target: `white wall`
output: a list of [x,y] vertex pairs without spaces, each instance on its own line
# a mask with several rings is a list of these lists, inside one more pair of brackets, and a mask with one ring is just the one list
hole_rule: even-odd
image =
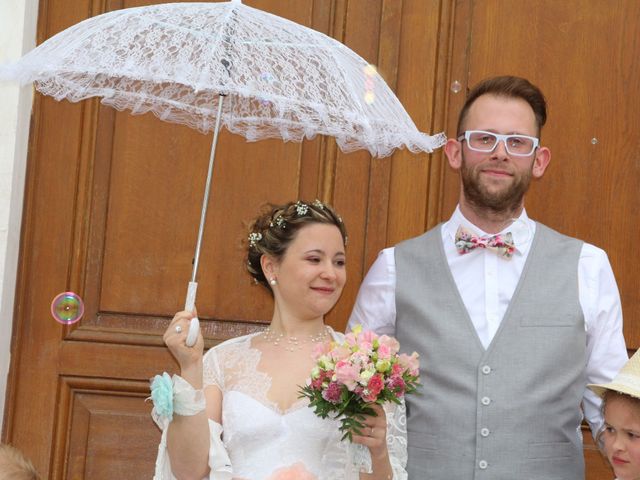
[[[0,82],[0,333],[0,422],[3,422],[7,377],[10,360],[10,345],[13,322],[13,314],[24,189],[24,183],[30,115],[32,106],[32,87],[28,86],[20,88],[17,84]],[[35,46],[38,0],[0,0],[0,64],[15,60]]]

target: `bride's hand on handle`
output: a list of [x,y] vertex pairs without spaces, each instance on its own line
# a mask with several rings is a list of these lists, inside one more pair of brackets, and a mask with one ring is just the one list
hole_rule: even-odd
[[[200,412],[190,415],[174,414],[173,419],[169,425],[166,439],[169,458],[174,477],[179,478],[208,478],[210,468],[208,464],[209,441],[210,432],[205,409]],[[193,347],[187,347],[186,340],[190,322],[197,312],[181,311],[175,314],[164,334],[163,339],[168,348],[180,366],[180,376],[189,383],[194,389],[199,390],[203,388],[203,357],[204,341],[201,333]]]
[[202,388],[202,362],[204,343],[202,333],[200,332],[194,346],[189,348],[186,344],[186,339],[191,319],[197,315],[197,312],[179,311],[173,318],[163,336],[163,340],[180,366],[181,372],[181,376],[196,388]]

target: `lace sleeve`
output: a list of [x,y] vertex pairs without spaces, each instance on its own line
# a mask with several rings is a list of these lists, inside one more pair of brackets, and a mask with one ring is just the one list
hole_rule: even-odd
[[408,457],[407,448],[406,408],[404,399],[400,405],[392,404],[387,404],[384,408],[387,419],[387,443],[393,475],[393,480],[408,480],[408,475],[406,471],[406,466]]
[[[406,464],[408,459],[407,446],[406,413],[404,399],[400,405],[389,403],[384,406],[387,422],[387,446],[394,480],[407,480]],[[352,463],[352,445],[347,441],[340,441],[341,434],[338,429],[339,421],[333,420],[336,424],[335,435],[329,441],[322,460],[323,470],[319,480],[334,480],[338,478],[348,480],[359,480],[360,476],[359,471]]]
[[222,391],[224,391],[224,377],[221,370],[218,350],[214,347],[205,354],[203,358],[203,388],[210,386],[217,386]]

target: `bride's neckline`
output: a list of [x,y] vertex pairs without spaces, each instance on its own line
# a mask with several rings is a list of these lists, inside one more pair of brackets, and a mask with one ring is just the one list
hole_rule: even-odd
[[[230,358],[220,358],[220,365],[228,364],[229,370],[225,376],[227,380],[225,382],[229,391],[240,392],[260,403],[280,416],[285,416],[308,405],[308,398],[298,398],[297,391],[289,393],[295,393],[295,400],[284,405],[273,399],[273,378],[261,363],[264,352],[258,346],[254,346],[254,339],[260,336],[262,332],[258,332],[246,336],[238,342],[231,342]],[[293,387],[297,390],[303,386],[309,377],[314,363],[310,362],[307,376],[299,380],[300,384]],[[327,330],[331,339],[336,339],[337,333],[328,325]],[[282,351],[282,355],[291,353]],[[283,362],[283,368],[286,368],[285,362]]]

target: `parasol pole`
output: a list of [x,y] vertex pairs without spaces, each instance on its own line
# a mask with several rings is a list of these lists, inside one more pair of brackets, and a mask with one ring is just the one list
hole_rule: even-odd
[[[195,250],[191,279],[188,286],[184,310],[194,312],[197,288],[196,279],[199,261],[201,246],[210,194],[215,155],[222,113],[224,94],[219,94],[218,107],[210,156],[203,201],[199,228]],[[192,347],[196,342],[200,328],[198,317],[193,317],[191,320],[186,340],[186,345]]]

